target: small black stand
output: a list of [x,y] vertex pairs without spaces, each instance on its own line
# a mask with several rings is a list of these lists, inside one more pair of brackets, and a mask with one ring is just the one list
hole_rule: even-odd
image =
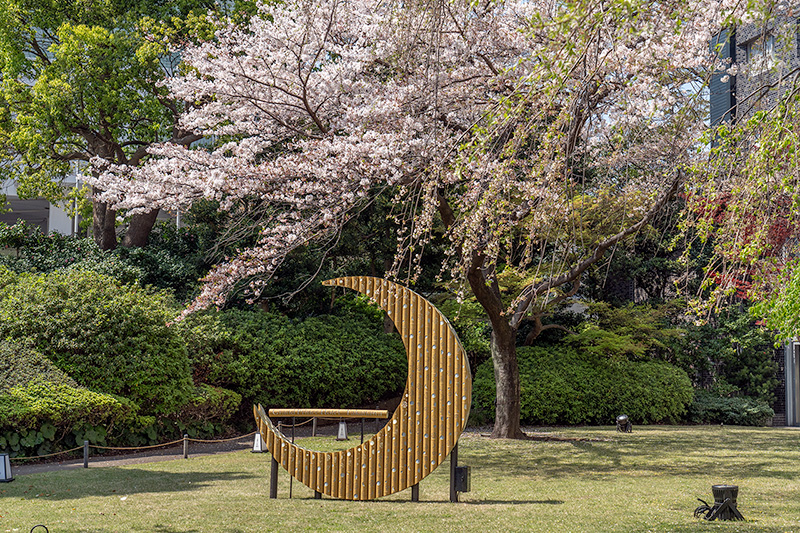
[[277,499],[278,468],[278,464],[277,460],[273,456],[271,460],[270,485],[270,499]]
[[456,489],[456,471],[458,463],[458,443],[456,443],[452,449],[450,456],[450,503],[458,503],[458,493]]

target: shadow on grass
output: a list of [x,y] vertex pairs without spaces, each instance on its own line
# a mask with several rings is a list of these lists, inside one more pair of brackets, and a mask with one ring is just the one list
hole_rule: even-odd
[[182,491],[195,491],[217,482],[239,481],[255,477],[254,475],[240,472],[174,472],[134,469],[110,469],[105,468],[84,470],[79,472],[71,471],[50,473],[46,476],[33,476],[18,479],[21,483],[14,482],[4,487],[3,496],[33,500],[69,500],[87,497],[109,496],[120,497],[140,493],[166,493]]
[[[745,455],[747,451],[769,448],[772,454],[780,454],[786,445],[774,446],[774,439],[769,441],[770,447],[760,441],[747,443],[740,454],[727,443],[722,444],[713,438],[703,438],[689,442],[679,439],[664,439],[656,443],[644,441],[614,441],[606,443],[566,442],[549,442],[547,446],[556,446],[562,449],[546,451],[534,442],[494,447],[485,447],[480,451],[473,449],[463,452],[462,462],[478,470],[502,472],[504,476],[531,476],[557,478],[568,476],[577,476],[589,479],[598,479],[616,475],[660,475],[691,476],[706,475],[725,470],[735,469],[740,477],[764,477],[782,480],[795,480],[800,478],[800,468],[786,468],[773,461]],[[794,440],[794,449],[787,448],[796,454],[800,443]]]

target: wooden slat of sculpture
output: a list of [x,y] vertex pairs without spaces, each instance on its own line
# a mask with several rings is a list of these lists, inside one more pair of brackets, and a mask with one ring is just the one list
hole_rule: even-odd
[[445,317],[429,302],[409,289],[389,281],[365,276],[331,279],[322,284],[351,288],[369,297],[388,313],[401,335],[408,357],[408,377],[402,401],[385,426],[368,442],[342,452],[320,452],[307,450],[288,441],[274,426],[261,406],[254,406],[254,414],[264,443],[277,462],[298,480],[314,490],[335,498],[355,500],[373,499],[401,491],[418,483],[440,465],[451,452],[467,422],[471,400],[471,376],[466,354],[454,330]]

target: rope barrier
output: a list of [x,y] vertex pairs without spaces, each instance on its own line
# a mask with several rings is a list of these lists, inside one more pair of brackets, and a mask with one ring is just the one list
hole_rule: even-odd
[[[116,447],[93,445],[87,446],[91,448],[106,450],[123,450],[130,451],[151,449],[173,445],[184,442],[184,438],[183,439],[153,445],[136,447]],[[44,455],[25,457],[10,457],[9,460],[26,460],[41,459],[69,453],[84,449],[83,445],[74,448]],[[256,431],[239,436],[226,439],[212,439],[210,440],[189,438],[185,440],[201,443],[218,443],[242,439],[254,435]]]
[[256,431],[243,435],[235,437],[224,439],[207,440],[190,438],[187,439],[188,441],[202,443],[218,443],[232,441],[241,439],[255,435]]
[[53,453],[44,455],[27,457],[10,457],[9,460],[24,460],[37,459],[49,457],[64,454],[83,449],[83,445],[72,449],[71,449]]
[[282,422],[281,423],[281,428],[286,428],[299,427],[307,424],[313,420],[313,418],[311,418],[301,423],[297,423],[293,425],[291,424],[286,424]]
[[183,439],[177,440],[161,444],[152,445],[139,447],[114,447],[94,445],[89,445],[90,448],[102,449],[113,450],[140,450],[149,449],[167,446],[183,442]]

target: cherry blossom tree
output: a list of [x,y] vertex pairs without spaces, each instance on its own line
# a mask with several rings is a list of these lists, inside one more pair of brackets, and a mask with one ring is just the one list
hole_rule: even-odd
[[[516,334],[523,322],[532,320],[537,333],[545,329],[541,315],[578,292],[583,272],[649,224],[681,188],[705,126],[704,80],[718,65],[708,46],[713,34],[738,15],[738,1],[672,0],[665,2],[582,0],[567,4],[542,0],[475,1],[437,0],[398,3],[368,0],[290,0],[276,5],[263,5],[246,26],[220,21],[215,37],[184,51],[185,75],[167,82],[173,96],[194,104],[179,123],[184,129],[216,141],[198,148],[168,142],[149,149],[152,158],[137,168],[97,161],[102,200],[137,213],[159,208],[182,209],[201,198],[218,200],[223,210],[256,199],[263,212],[260,242],[210,271],[202,293],[189,309],[221,304],[236,282],[250,278],[255,295],[291,250],[336,231],[374,194],[393,194],[399,225],[396,276],[417,274],[422,247],[441,223],[449,243],[449,258],[441,272],[472,291],[490,319],[497,394],[495,437],[521,438],[519,375],[516,356]],[[501,295],[496,276],[511,270],[526,280],[518,295]]]

